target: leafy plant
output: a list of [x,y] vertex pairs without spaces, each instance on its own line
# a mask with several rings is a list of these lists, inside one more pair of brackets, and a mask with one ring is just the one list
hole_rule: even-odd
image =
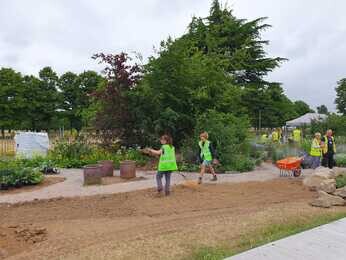
[[[216,147],[220,162],[226,170],[236,170],[240,168],[238,163],[237,157],[242,155],[243,157],[250,157],[250,147],[248,137],[249,120],[243,117],[236,117],[231,114],[221,113],[214,110],[209,110],[200,116],[197,121],[197,125],[195,131],[195,142],[197,143],[199,139],[199,134],[204,131],[207,131],[212,142]],[[250,167],[250,163],[245,163]]]
[[346,176],[342,175],[337,177],[336,178],[336,188],[341,188],[345,186],[346,186]]
[[336,166],[341,167],[346,167],[346,154],[336,154],[335,157]]
[[0,185],[2,189],[10,187],[19,187],[25,185],[32,185],[37,184],[43,181],[43,175],[38,168],[26,167],[18,160],[14,161],[2,161],[0,164]]

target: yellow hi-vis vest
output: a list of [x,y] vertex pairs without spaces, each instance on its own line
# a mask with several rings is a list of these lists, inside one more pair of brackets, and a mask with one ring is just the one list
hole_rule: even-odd
[[279,141],[279,133],[276,131],[275,130],[272,134],[272,141],[275,142]]
[[175,149],[173,146],[169,145],[166,144],[161,146],[162,153],[160,157],[158,169],[160,171],[175,171],[178,169],[177,166],[175,153]]
[[[328,152],[328,137],[326,136],[324,136],[325,141],[324,144],[324,145],[322,150],[324,155],[325,154]],[[333,136],[331,136],[333,145],[333,152],[336,153],[336,148],[335,141]]]
[[260,143],[266,143],[268,141],[268,137],[267,134],[263,134],[261,137],[260,141],[262,142]]
[[315,137],[312,142],[310,154],[312,156],[318,157],[316,156],[321,156],[322,152],[321,154],[322,151],[321,150],[320,143]]
[[210,151],[210,142],[207,140],[206,140],[203,146],[203,142],[201,141],[199,142],[199,146],[201,150],[201,152],[200,156],[202,159],[203,160],[211,161],[213,159],[212,156],[212,155]]
[[301,130],[297,129],[294,129],[293,132],[293,140],[296,142],[300,142],[301,140]]

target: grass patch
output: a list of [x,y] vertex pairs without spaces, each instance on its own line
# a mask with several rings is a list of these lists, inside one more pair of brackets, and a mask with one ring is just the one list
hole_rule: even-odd
[[346,176],[342,175],[337,177],[336,178],[336,188],[344,188],[342,187],[346,186]]
[[331,213],[315,216],[314,217],[298,218],[287,222],[283,224],[273,224],[244,235],[236,241],[232,241],[232,245],[228,246],[212,247],[200,247],[189,257],[186,259],[197,260],[220,260],[240,253],[259,246],[305,231],[321,225],[329,223],[342,218],[346,217],[346,212],[339,212],[337,213]]

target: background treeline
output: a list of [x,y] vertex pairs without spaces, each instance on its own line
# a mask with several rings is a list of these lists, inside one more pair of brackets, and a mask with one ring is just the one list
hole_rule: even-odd
[[63,126],[67,129],[73,128],[79,130],[89,122],[87,122],[88,116],[86,114],[91,103],[91,98],[90,94],[94,92],[99,84],[103,81],[103,77],[92,71],[88,71],[78,74],[67,72],[60,76],[49,67],[46,67],[39,71],[38,77],[30,75],[24,75],[9,68],[4,68],[0,69],[0,127],[2,131],[11,129],[20,130],[24,129],[37,131],[44,130],[57,129]]
[[160,133],[170,132],[180,144],[186,139],[193,136],[199,119],[207,114],[220,113],[224,116],[231,115],[246,123],[246,127],[250,126],[275,127],[283,125],[286,121],[311,111],[310,107],[303,101],[292,101],[285,95],[280,83],[267,81],[266,76],[287,59],[277,57],[267,57],[264,46],[269,43],[261,38],[261,32],[270,27],[263,18],[250,21],[236,18],[229,9],[221,7],[218,1],[214,1],[208,17],[204,18],[194,17],[189,25],[186,33],[179,38],[163,41],[154,56],[150,57],[146,65],[136,65],[126,54],[112,55],[98,54],[92,57],[107,65],[102,75],[90,70],[79,74],[67,72],[59,76],[51,67],[44,67],[37,76],[24,75],[9,68],[1,68],[0,73],[0,130],[10,129],[47,130],[60,128],[80,130],[90,126],[102,132],[108,142],[120,139],[126,145],[151,143]]

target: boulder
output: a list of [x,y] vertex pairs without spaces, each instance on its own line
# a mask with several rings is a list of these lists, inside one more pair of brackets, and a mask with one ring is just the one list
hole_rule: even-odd
[[321,185],[317,187],[317,190],[320,190],[325,192],[328,193],[332,194],[333,193],[336,191],[336,183],[335,179],[326,179],[328,180],[324,180],[319,184]]
[[316,169],[315,170],[312,174],[312,176],[316,176],[327,179],[333,179],[335,178],[335,174],[333,170],[332,170],[328,168],[320,167]]
[[312,206],[328,208],[332,206],[341,206],[345,205],[345,200],[342,198],[338,196],[331,195],[323,191],[318,191],[318,198],[311,202],[311,204]]
[[315,175],[310,175],[312,176],[307,176],[303,181],[303,185],[307,187],[311,190],[313,191],[317,190],[318,187],[320,187],[321,183],[326,180],[328,180],[328,178],[323,177]]
[[334,193],[335,196],[340,196],[338,197],[346,198],[346,185],[345,187],[337,189],[336,190]]

